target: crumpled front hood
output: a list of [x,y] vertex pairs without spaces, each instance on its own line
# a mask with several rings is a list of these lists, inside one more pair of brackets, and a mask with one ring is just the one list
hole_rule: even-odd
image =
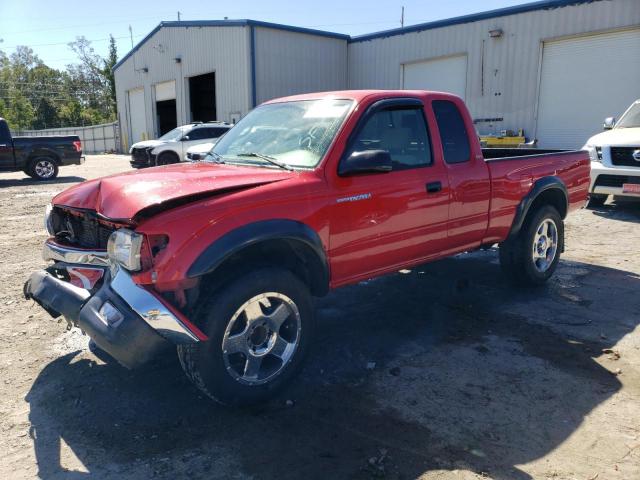
[[291,178],[296,173],[258,167],[241,167],[203,163],[187,164],[183,163],[124,173],[83,182],[66,190],[53,198],[52,203],[57,206],[65,206],[73,208],[93,210],[104,217],[115,220],[131,220],[141,211],[147,208],[164,204],[170,201],[209,194],[213,195],[227,191],[248,188]]
[[131,150],[135,148],[143,148],[156,147],[170,142],[156,139],[155,140],[151,140],[141,141],[136,143],[132,145],[130,150]]

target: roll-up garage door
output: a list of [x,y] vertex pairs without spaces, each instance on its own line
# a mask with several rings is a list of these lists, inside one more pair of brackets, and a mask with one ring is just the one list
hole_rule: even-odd
[[539,146],[545,148],[581,148],[589,137],[601,131],[604,118],[611,116],[619,117],[630,104],[640,96],[640,29],[635,29],[550,42],[544,42],[536,135],[539,140]]
[[144,94],[144,88],[138,88],[140,89],[129,90],[129,112],[131,136],[130,143],[132,144],[145,139],[147,134],[145,105]]
[[175,81],[167,81],[155,85],[155,90],[156,102],[170,100],[175,100],[176,96]]
[[418,62],[403,64],[403,89],[429,90],[447,92],[457,95],[465,100],[467,73],[467,55],[459,55],[455,56]]

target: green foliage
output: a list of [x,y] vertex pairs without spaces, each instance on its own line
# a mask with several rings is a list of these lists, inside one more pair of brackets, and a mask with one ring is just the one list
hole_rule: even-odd
[[116,119],[115,81],[111,70],[117,61],[117,51],[115,41],[111,35],[108,55],[105,59],[95,53],[90,41],[83,37],[79,37],[68,46],[78,55],[78,63],[69,65],[63,70],[49,68],[29,47],[20,46],[9,56],[0,50],[0,116],[6,119],[12,129],[38,129],[88,125],[111,122]]

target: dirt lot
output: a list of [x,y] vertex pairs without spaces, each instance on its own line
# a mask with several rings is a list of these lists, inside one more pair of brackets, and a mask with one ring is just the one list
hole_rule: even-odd
[[256,410],[223,409],[204,398],[185,379],[174,355],[136,373],[96,358],[87,348],[87,339],[76,329],[68,331],[20,293],[28,273],[44,265],[39,252],[45,236],[42,224],[44,206],[54,194],[81,180],[129,169],[126,156],[92,156],[84,166],[63,168],[57,182],[37,183],[18,174],[0,174],[1,263],[0,282],[0,478],[185,478],[324,479],[328,478],[449,479],[640,479],[640,204],[608,205],[598,211],[582,210],[568,219],[567,251],[552,282],[542,289],[523,291],[510,288],[501,276],[495,251],[472,253],[340,290],[317,302],[319,326],[315,346],[301,376],[280,397]]

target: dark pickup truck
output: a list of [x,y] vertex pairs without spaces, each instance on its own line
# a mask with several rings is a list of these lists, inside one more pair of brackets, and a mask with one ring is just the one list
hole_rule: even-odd
[[7,122],[0,117],[0,171],[22,171],[36,180],[51,180],[58,176],[59,167],[65,165],[81,164],[85,161],[82,152],[82,145],[80,139],[77,135],[61,136],[12,137]]

